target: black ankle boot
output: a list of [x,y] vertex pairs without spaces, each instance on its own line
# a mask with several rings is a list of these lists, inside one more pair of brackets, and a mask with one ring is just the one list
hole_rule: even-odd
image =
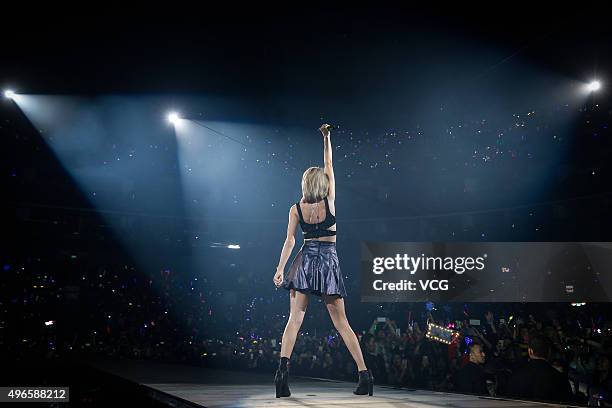
[[371,372],[368,369],[358,372],[359,376],[359,382],[357,387],[353,393],[357,395],[365,395],[366,393],[370,396],[374,395],[373,394],[373,382],[374,378]]
[[288,384],[288,369],[278,368],[276,372],[275,378],[276,394],[276,398],[285,397],[289,397],[291,394]]

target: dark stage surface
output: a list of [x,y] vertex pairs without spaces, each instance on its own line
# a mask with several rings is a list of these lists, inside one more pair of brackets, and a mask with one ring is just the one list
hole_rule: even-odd
[[356,396],[351,393],[357,384],[307,377],[291,377],[290,382],[292,397],[275,399],[273,382],[274,372],[267,375],[255,373],[248,373],[142,361],[90,362],[89,364],[96,368],[134,382],[146,388],[150,395],[174,406],[231,407],[366,407],[370,408],[387,407],[417,407],[421,408],[438,407],[489,407],[493,408],[560,407],[566,405],[560,405],[504,400],[456,394],[375,386],[374,396]]

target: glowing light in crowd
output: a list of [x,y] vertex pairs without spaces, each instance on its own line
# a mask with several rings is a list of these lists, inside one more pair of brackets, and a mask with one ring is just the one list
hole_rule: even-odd
[[4,94],[5,98],[12,99],[15,97],[15,92],[12,90],[8,89],[4,91]]
[[431,340],[440,342],[446,344],[451,344],[454,338],[458,333],[455,331],[445,327],[432,323],[428,323],[428,330],[426,334],[426,337]]

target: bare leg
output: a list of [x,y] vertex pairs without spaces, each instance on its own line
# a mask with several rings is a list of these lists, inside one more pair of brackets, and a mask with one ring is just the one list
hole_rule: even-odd
[[296,341],[297,335],[302,324],[309,300],[309,296],[294,289],[290,289],[290,315],[283,334],[281,346],[281,357],[285,357],[290,358],[293,349]]
[[335,327],[340,334],[349,351],[356,363],[359,371],[367,370],[364,360],[362,352],[356,335],[348,322],[345,311],[344,303],[344,299],[336,296],[330,296],[324,295],[326,306]]

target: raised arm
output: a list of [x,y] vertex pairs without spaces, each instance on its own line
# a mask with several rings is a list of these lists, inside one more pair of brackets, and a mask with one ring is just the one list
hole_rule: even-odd
[[328,200],[335,200],[335,179],[333,167],[332,156],[332,147],[331,143],[330,132],[328,128],[329,125],[323,124],[320,129],[323,135],[324,149],[324,173],[328,176],[329,183]]

